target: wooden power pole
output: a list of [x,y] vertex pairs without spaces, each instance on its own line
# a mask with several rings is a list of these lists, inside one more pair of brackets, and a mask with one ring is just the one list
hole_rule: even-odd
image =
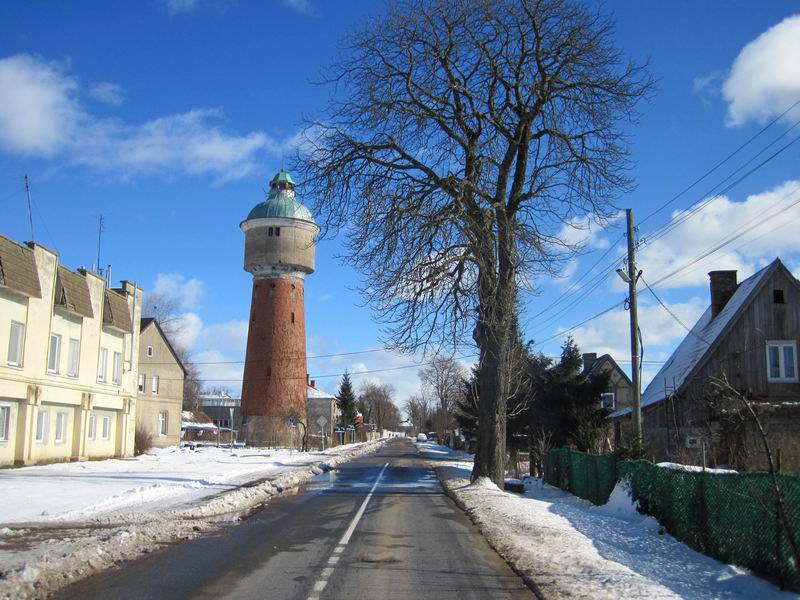
[[626,209],[627,231],[627,258],[629,295],[631,363],[632,367],[633,399],[632,415],[635,439],[639,448],[642,448],[641,396],[639,362],[640,351],[639,338],[637,293],[637,282],[639,274],[636,268],[636,261],[635,256],[636,248],[632,209]]

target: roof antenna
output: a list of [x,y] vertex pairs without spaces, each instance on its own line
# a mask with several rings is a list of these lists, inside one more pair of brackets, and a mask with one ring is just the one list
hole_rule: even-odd
[[30,188],[28,174],[24,174],[24,180],[25,190],[27,195],[27,199],[29,218],[30,227],[31,233],[31,241],[35,241],[32,215],[31,204],[31,199]]
[[104,230],[104,219],[101,213],[99,217],[98,232],[97,259],[96,266],[97,269],[96,273],[102,276],[103,270],[100,266],[101,237]]

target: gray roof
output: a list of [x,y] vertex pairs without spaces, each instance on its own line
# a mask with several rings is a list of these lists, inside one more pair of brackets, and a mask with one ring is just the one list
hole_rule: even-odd
[[71,271],[65,267],[59,265],[57,271],[56,284],[55,305],[60,306],[71,312],[90,318],[94,316],[87,282],[85,276]]
[[103,315],[103,323],[126,333],[133,333],[132,321],[128,306],[127,299],[115,291],[110,289],[105,289],[105,305]]
[[33,251],[0,235],[0,286],[4,286],[29,297],[41,298],[41,290],[38,272]]
[[[712,348],[735,321],[763,282],[782,264],[778,259],[740,283],[735,292],[719,314],[712,320],[710,305],[655,376],[642,394],[641,408],[657,403],[666,397],[666,392],[678,392],[681,388],[712,353]],[[632,411],[629,407],[610,414],[611,418],[627,415]]]

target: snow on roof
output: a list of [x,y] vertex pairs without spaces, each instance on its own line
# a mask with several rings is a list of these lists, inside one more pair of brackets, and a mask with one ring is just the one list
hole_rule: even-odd
[[[723,333],[762,281],[781,262],[777,259],[769,265],[740,283],[736,291],[716,318],[712,319],[710,305],[655,376],[642,394],[641,403],[642,408],[660,401],[666,397],[665,390],[672,392],[680,389],[696,366],[701,362],[719,336]],[[631,412],[631,408],[625,408],[611,414],[610,418],[625,416]]]
[[216,431],[217,427],[205,413],[201,411],[181,411],[182,421],[181,428],[188,430],[211,430]]
[[322,391],[310,386],[307,386],[307,398],[331,399],[335,401],[336,397],[323,391]]

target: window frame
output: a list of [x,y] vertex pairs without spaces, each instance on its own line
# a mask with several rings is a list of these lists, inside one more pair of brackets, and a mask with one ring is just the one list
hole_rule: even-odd
[[137,387],[138,393],[144,393],[144,392],[146,385],[146,375],[143,373],[139,373],[137,379]]
[[122,379],[122,353],[114,351],[112,355],[112,383],[115,385],[121,385]]
[[[16,367],[23,367],[24,361],[25,333],[25,323],[13,320],[12,319],[9,329],[9,341],[7,357],[7,364]],[[12,349],[12,343],[16,341],[17,345],[17,361],[12,361],[11,357]],[[16,337],[13,334],[15,326],[18,326],[18,333]]]
[[56,426],[55,437],[54,439],[55,443],[64,443],[66,440],[67,418],[67,411],[58,411],[56,417]]
[[0,405],[0,442],[8,442],[10,437],[10,428],[11,405]]
[[[62,335],[60,334],[51,332],[49,340],[47,366],[47,372],[51,374],[59,374],[61,349],[62,345]],[[55,340],[55,352],[53,349],[53,343]]]
[[67,375],[76,378],[79,376],[80,360],[80,340],[75,338],[69,338],[68,343],[68,354]]
[[159,432],[159,436],[164,436],[168,435],[168,411],[159,411],[159,426],[158,430]]
[[108,359],[108,348],[102,347],[101,346],[99,354],[98,375],[98,381],[105,383],[107,381]]
[[[767,381],[770,383],[798,383],[798,373],[797,344],[796,340],[768,340],[766,343],[766,367]],[[778,363],[779,377],[774,377],[771,372],[770,351],[773,347],[778,349]],[[786,377],[785,348],[792,348],[793,369],[794,377]]]
[[46,444],[48,437],[49,411],[38,406],[36,418],[35,442],[41,444]]
[[158,375],[151,375],[151,395],[159,395],[160,379]]
[[87,428],[87,438],[91,440],[96,440],[96,415],[90,413]]
[[111,440],[111,416],[102,416],[102,424],[101,435],[103,440]]
[[[615,392],[611,391],[601,392],[600,404],[600,408],[603,409],[616,410],[616,396]],[[611,406],[607,408],[604,404],[604,398],[607,396],[611,396]]]
[[150,358],[154,357],[154,348],[151,344],[146,347],[146,355],[149,359]]

